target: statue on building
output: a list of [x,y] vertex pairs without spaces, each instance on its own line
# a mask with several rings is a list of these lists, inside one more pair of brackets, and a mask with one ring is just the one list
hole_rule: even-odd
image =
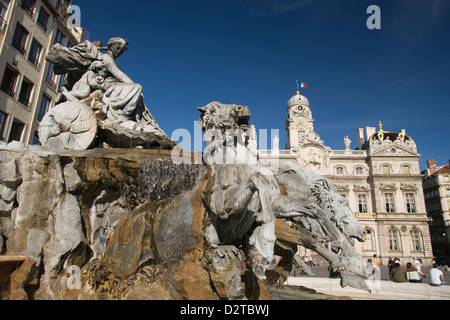
[[[112,147],[119,147],[166,148],[170,149],[175,145],[159,126],[143,102],[142,86],[133,82],[118,66],[116,60],[128,49],[128,41],[121,38],[113,38],[108,41],[108,45],[104,48],[87,41],[71,48],[67,48],[57,44],[50,50],[46,58],[50,62],[54,64],[55,74],[67,74],[66,81],[57,103],[67,110],[75,105],[83,104],[91,108],[98,120],[98,133],[93,141],[85,141],[84,145],[93,146],[94,144]],[[61,115],[55,117],[51,109],[41,124],[40,133],[42,145],[52,147],[59,144],[56,127],[60,128]],[[71,140],[81,138],[76,132],[71,132]],[[46,140],[49,136],[53,137],[52,141]],[[80,120],[76,118],[74,122],[75,124]]]

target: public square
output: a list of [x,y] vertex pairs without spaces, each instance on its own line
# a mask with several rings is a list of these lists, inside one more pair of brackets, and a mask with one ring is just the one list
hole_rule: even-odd
[[[328,271],[326,266],[313,266],[312,269],[316,277],[306,276],[289,277],[284,286],[289,286],[304,287],[309,289],[313,289],[318,293],[326,295],[323,299],[331,299],[330,295],[338,299],[371,300],[450,300],[450,286],[446,285],[438,287],[434,287],[430,285],[430,267],[422,267],[423,273],[427,276],[423,279],[423,283],[395,283],[389,280],[389,270],[387,266],[381,266],[381,281],[378,283],[374,283],[374,289],[371,293],[349,287],[341,288],[339,279],[330,279]],[[450,272],[441,267],[443,272],[445,281],[450,280]],[[322,299],[320,295],[313,295],[311,299]]]

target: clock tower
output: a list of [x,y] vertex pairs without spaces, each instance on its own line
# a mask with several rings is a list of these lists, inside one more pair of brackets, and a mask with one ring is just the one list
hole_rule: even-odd
[[297,90],[297,94],[291,98],[288,102],[288,117],[286,121],[286,127],[288,139],[287,149],[292,150],[296,148],[301,146],[305,139],[309,134],[314,133],[314,126],[313,128],[314,119],[312,118],[312,114],[309,102],[307,98],[303,96]]
[[288,139],[287,148],[295,157],[297,163],[319,174],[324,174],[329,166],[331,149],[325,146],[319,135],[314,132],[314,121],[311,110],[309,100],[297,91],[297,94],[288,101],[288,117],[286,121],[286,127]]

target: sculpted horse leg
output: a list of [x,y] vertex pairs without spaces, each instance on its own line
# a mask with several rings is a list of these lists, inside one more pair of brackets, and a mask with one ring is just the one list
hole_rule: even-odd
[[[241,237],[250,230],[255,221],[261,223],[253,232],[249,240],[251,247],[253,247],[264,257],[269,260],[273,259],[274,244],[276,240],[275,233],[275,215],[271,202],[273,191],[273,185],[266,177],[250,168],[246,171],[240,171],[232,165],[218,165],[211,169],[211,174],[214,178],[214,183],[207,187],[203,194],[203,198],[206,206],[210,208],[212,222],[215,228],[219,238],[223,244],[230,244]],[[246,173],[251,173],[249,177],[239,184],[232,184],[221,178],[225,176],[237,175],[244,179]]]

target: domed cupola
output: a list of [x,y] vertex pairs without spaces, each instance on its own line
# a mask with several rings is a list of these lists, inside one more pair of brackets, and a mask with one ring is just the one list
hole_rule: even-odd
[[288,102],[288,110],[297,109],[296,111],[303,111],[307,108],[308,109],[310,109],[310,105],[309,101],[305,96],[301,95],[299,91],[297,91],[297,94],[291,98]]

